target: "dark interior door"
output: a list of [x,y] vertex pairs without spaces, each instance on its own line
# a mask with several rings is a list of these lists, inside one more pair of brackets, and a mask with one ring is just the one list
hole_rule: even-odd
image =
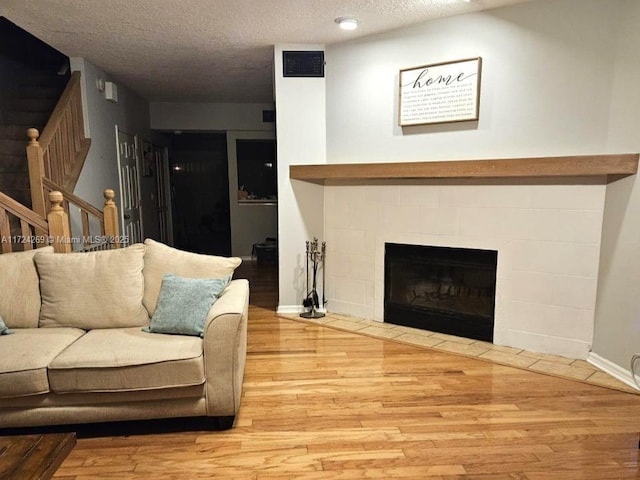
[[169,159],[171,179],[174,237],[175,247],[194,252],[227,256],[231,255],[231,236],[229,210],[228,164],[225,133],[176,133],[167,135],[169,140]]

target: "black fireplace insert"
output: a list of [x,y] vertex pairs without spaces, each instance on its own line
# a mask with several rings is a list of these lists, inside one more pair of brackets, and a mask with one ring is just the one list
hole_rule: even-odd
[[384,321],[395,324],[491,342],[493,341],[497,251],[385,243],[385,274]]

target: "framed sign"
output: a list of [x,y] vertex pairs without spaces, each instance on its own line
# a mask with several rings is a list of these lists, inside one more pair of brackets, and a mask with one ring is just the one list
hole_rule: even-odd
[[482,58],[476,58],[446,62],[399,70],[399,126],[407,126],[479,120],[479,107]]

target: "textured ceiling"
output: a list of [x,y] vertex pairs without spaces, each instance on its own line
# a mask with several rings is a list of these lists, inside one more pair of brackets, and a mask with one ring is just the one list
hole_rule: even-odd
[[[25,0],[0,0],[0,14],[70,57],[82,57],[109,73],[118,81],[150,101],[272,102],[272,73],[273,45],[284,43],[302,43],[331,44],[436,18],[530,1],[526,0],[473,0],[469,3],[457,0]],[[341,16],[353,16],[359,19],[360,29],[351,32],[341,31],[333,20]]]

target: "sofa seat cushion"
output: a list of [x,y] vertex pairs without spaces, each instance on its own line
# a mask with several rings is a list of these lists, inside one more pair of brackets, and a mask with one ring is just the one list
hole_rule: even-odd
[[14,329],[14,334],[0,337],[0,398],[6,398],[47,393],[50,389],[47,374],[47,368],[56,356],[84,335],[85,331],[73,328],[41,329],[35,328],[27,328],[23,329]]
[[106,392],[172,388],[199,385],[205,382],[203,355],[203,341],[200,337],[143,333],[139,327],[114,329],[99,329],[91,330],[52,361],[49,368],[49,381],[52,391],[56,393],[87,392]]

